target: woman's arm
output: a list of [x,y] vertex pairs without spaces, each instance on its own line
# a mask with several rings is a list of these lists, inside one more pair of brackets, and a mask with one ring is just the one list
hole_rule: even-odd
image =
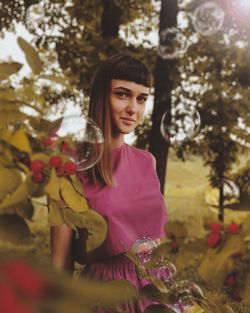
[[63,224],[64,225],[54,226],[50,228],[50,232],[51,254],[51,259],[52,263],[56,268],[65,270],[71,273],[73,273],[74,269],[74,263],[72,250],[73,248],[73,237],[74,233],[73,232],[67,225]]

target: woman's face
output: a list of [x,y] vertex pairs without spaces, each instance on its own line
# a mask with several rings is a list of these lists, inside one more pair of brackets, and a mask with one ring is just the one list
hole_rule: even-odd
[[141,120],[144,114],[146,102],[150,92],[150,88],[143,85],[128,81],[123,80],[111,79],[110,101],[111,117],[114,135],[124,134],[128,134],[134,130]]

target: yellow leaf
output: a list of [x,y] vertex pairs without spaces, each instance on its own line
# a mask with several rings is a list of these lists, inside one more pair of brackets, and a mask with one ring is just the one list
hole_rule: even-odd
[[20,70],[23,65],[17,62],[14,62],[10,63],[0,63],[0,80],[2,80],[6,79],[11,75],[16,73]]
[[0,200],[4,199],[7,195],[8,194],[10,194],[16,190],[17,188],[21,183],[22,179],[20,173],[16,170],[12,170],[1,166],[0,169],[0,178],[1,176],[0,183]]
[[87,239],[86,244],[86,248],[87,252],[91,251],[95,249],[101,245],[105,239],[107,234],[107,224],[104,218],[94,210],[90,209],[87,211],[79,213],[74,212],[69,208],[62,209],[64,221],[65,219],[66,224],[73,225],[78,228],[83,228],[87,229],[88,233],[89,233]]
[[[4,100],[13,101],[17,98],[17,95],[15,89],[5,88],[1,88],[0,91],[0,100]],[[0,66],[1,68],[1,64]]]
[[60,184],[61,194],[64,201],[72,210],[79,213],[80,212],[84,212],[90,209],[87,202],[83,195],[79,194],[74,188],[71,182],[67,179],[63,177],[62,177],[58,180],[60,180]]
[[1,210],[10,206],[12,206],[24,201],[29,195],[29,182],[27,178],[26,181],[22,182],[13,193],[8,196],[6,196],[3,200],[0,205],[0,210]]
[[63,77],[52,75],[41,75],[40,78],[52,81],[53,82],[54,82],[67,87],[69,86],[69,83],[65,77]]
[[29,141],[26,134],[23,130],[19,129],[10,139],[10,141],[9,143],[15,147],[20,150],[28,153],[32,153],[32,149],[31,149]]
[[14,209],[16,214],[22,218],[25,219],[31,220],[32,217],[34,212],[34,207],[31,201],[27,199],[24,202],[20,203],[17,204]]
[[59,202],[52,200],[54,199],[49,199],[48,203],[49,215],[49,223],[50,227],[61,225],[65,223],[63,219],[62,212],[61,214],[61,209],[59,205]]
[[31,161],[36,160],[34,159],[39,159],[41,160],[46,164],[49,162],[50,156],[44,153],[35,153],[30,156]]
[[1,114],[0,123],[0,129],[5,129],[10,126],[10,124],[20,123],[21,122],[25,120],[27,120],[27,115],[19,111],[19,109],[14,107],[11,109],[6,109],[1,107],[1,100],[0,102],[0,116]]
[[50,179],[47,185],[45,186],[44,191],[46,193],[49,195],[51,199],[58,201],[60,200],[59,189],[59,181],[54,168],[51,170],[51,174]]
[[38,75],[39,74],[40,74],[43,68],[43,64],[35,48],[27,42],[27,41],[20,37],[18,37],[17,41],[20,47],[23,51],[25,55],[26,59],[34,74]]

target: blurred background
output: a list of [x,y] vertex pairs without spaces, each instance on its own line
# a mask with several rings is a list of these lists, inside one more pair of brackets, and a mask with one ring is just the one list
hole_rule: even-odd
[[[191,277],[212,290],[222,290],[234,300],[249,305],[250,278],[249,274],[250,162],[250,101],[250,0],[244,0],[125,0],[64,0],[12,0],[0,2],[0,256],[23,255],[37,258],[43,264],[49,264],[49,230],[46,197],[49,181],[47,168],[39,172],[32,167],[32,162],[38,160],[47,165],[51,156],[62,152],[62,142],[59,150],[55,150],[51,138],[51,126],[56,119],[71,116],[70,124],[74,127],[74,119],[87,112],[90,83],[93,73],[100,62],[116,52],[127,53],[145,62],[154,73],[154,87],[147,105],[144,121],[126,140],[129,144],[151,151],[157,160],[157,171],[168,210],[170,221],[165,234],[174,234],[170,242],[170,254],[184,278]],[[220,236],[211,243],[208,239],[211,234],[213,224],[221,224]],[[232,276],[236,279],[233,286],[227,285],[227,278]],[[231,255],[236,252],[242,253],[235,262]]]

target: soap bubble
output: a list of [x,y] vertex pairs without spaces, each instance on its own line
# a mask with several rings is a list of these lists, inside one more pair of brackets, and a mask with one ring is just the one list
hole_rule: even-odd
[[137,256],[140,260],[142,264],[146,263],[146,262],[150,261],[153,250],[154,249],[157,247],[157,243],[149,237],[141,237],[143,238],[139,238],[133,243],[132,248],[132,250]]
[[221,7],[216,3],[212,1],[208,1],[204,3],[203,3],[196,8],[192,16],[192,22],[194,27],[197,32],[205,36],[209,36],[214,34],[218,32],[222,27],[224,22],[224,18],[225,14]]
[[184,34],[178,29],[173,27],[174,28],[167,28],[160,33],[160,40],[158,52],[159,56],[164,59],[172,59],[180,57],[186,52],[187,48],[187,40]]
[[171,144],[179,144],[184,141],[193,137],[198,133],[201,123],[200,115],[197,110],[190,112],[185,111],[184,109],[179,108],[175,108],[170,111],[166,111],[163,116],[161,121],[160,130],[162,135],[166,142],[168,142]]
[[58,124],[56,126],[52,131],[51,137],[56,139],[63,143],[64,147],[63,151],[68,157],[71,161],[75,162],[77,167],[77,171],[82,171],[88,169],[98,162],[103,152],[104,140],[102,132],[94,121],[87,117],[79,115],[69,115],[71,116],[66,116],[59,120]]
[[27,10],[26,15],[26,24],[29,30],[30,29],[34,29],[41,23],[45,16],[45,7],[39,4],[33,4],[35,5],[31,5]]
[[160,280],[166,282],[172,282],[177,272],[177,270],[174,264],[164,257],[162,257],[154,263],[152,268],[150,270],[150,274],[156,277]]

